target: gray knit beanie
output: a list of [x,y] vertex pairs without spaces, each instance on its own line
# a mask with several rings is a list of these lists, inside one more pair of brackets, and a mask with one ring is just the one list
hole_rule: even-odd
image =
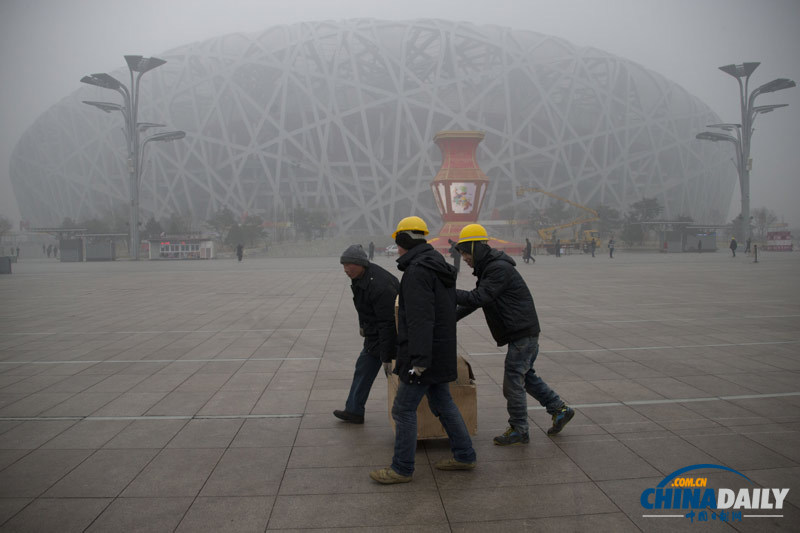
[[348,247],[343,253],[340,258],[340,263],[343,264],[347,263],[360,265],[365,267],[369,266],[369,262],[368,257],[362,246],[359,244],[355,244]]

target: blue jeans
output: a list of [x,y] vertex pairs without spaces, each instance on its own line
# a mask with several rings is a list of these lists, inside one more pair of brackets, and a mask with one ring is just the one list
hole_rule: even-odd
[[523,433],[528,433],[529,429],[527,414],[527,401],[526,392],[539,402],[551,415],[557,412],[564,404],[556,392],[551,389],[536,373],[533,366],[539,351],[538,337],[528,336],[509,343],[505,363],[505,369],[503,385],[503,394],[507,401],[507,410],[509,414],[509,425]]
[[365,412],[365,406],[373,383],[382,365],[380,358],[369,354],[368,345],[375,340],[365,339],[363,348],[356,362],[354,375],[350,390],[345,406],[345,410],[350,413],[363,416]]
[[396,427],[395,448],[391,468],[400,475],[410,476],[414,472],[417,437],[417,408],[423,396],[427,395],[429,405],[433,414],[438,417],[448,436],[453,455],[456,460],[467,463],[475,462],[476,456],[468,431],[461,415],[450,394],[448,382],[430,385],[407,384],[400,381],[392,409],[392,414]]

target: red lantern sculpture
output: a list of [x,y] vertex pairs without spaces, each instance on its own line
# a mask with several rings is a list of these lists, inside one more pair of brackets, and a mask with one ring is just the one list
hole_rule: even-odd
[[457,240],[461,229],[467,224],[476,222],[485,196],[489,179],[480,168],[476,159],[477,146],[484,139],[484,133],[479,131],[440,131],[433,139],[442,152],[442,164],[431,185],[437,205],[444,223],[437,239],[429,241],[436,247],[442,249],[449,248],[448,239]]

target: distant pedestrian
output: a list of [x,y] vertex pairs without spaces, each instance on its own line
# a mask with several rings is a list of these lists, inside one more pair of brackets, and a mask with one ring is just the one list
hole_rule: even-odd
[[20,254],[20,248],[18,247],[16,247],[16,257],[19,258]]
[[597,244],[595,239],[593,238],[591,241],[590,245],[591,255],[594,259]]
[[736,250],[738,246],[735,237],[732,237],[730,243],[729,247],[732,252],[732,257],[735,258],[736,256]]
[[555,247],[555,255],[558,259],[561,255],[560,251],[561,249],[561,243],[560,238],[556,240]]
[[698,253],[701,253],[702,251],[702,240],[700,239],[699,238],[697,247]]
[[530,262],[533,259],[534,263],[536,261],[532,257],[532,245],[528,237],[525,238],[526,243],[523,255],[523,259],[526,264]]
[[52,245],[48,245],[46,251],[47,258],[50,258],[52,253]]
[[238,259],[238,262],[241,262],[243,258],[243,252],[244,248],[242,244],[240,242],[236,247],[236,255]]
[[375,248],[374,242],[370,241],[369,245],[368,246],[368,257],[369,261],[373,261]]
[[609,253],[609,257],[613,259],[613,255],[615,246],[615,242],[612,236],[611,240],[610,238],[608,243]]
[[751,251],[751,240],[749,237],[746,239],[746,243],[745,254],[749,254]]
[[54,245],[53,250],[53,254],[54,258],[57,258],[58,252],[58,247]]

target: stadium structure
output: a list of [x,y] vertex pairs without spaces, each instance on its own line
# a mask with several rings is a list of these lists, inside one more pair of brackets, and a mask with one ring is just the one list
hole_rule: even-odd
[[[393,21],[358,19],[271,27],[259,33],[227,35],[183,46],[159,55],[168,62],[142,78],[139,120],[161,123],[188,132],[184,141],[148,144],[141,181],[141,216],[162,219],[176,213],[200,223],[222,207],[277,222],[290,220],[296,208],[323,210],[330,217],[335,234],[388,234],[401,217],[416,213],[436,226],[440,221],[430,186],[442,160],[433,138],[439,130],[481,130],[486,136],[478,150],[478,161],[490,180],[481,219],[498,218],[518,208],[544,207],[545,196],[517,197],[520,187],[539,188],[586,206],[607,205],[623,212],[641,198],[657,198],[667,219],[685,215],[707,223],[723,223],[737,179],[727,148],[695,140],[695,134],[720,119],[709,107],[675,83],[635,63],[596,49],[576,47],[562,39],[529,31],[440,20]],[[129,201],[126,155],[121,113],[104,114],[81,101],[114,100],[115,92],[84,85],[45,112],[23,135],[12,155],[11,180],[23,218],[36,226],[53,226],[67,217],[83,221]],[[128,79],[126,69],[110,73],[120,80]]]

